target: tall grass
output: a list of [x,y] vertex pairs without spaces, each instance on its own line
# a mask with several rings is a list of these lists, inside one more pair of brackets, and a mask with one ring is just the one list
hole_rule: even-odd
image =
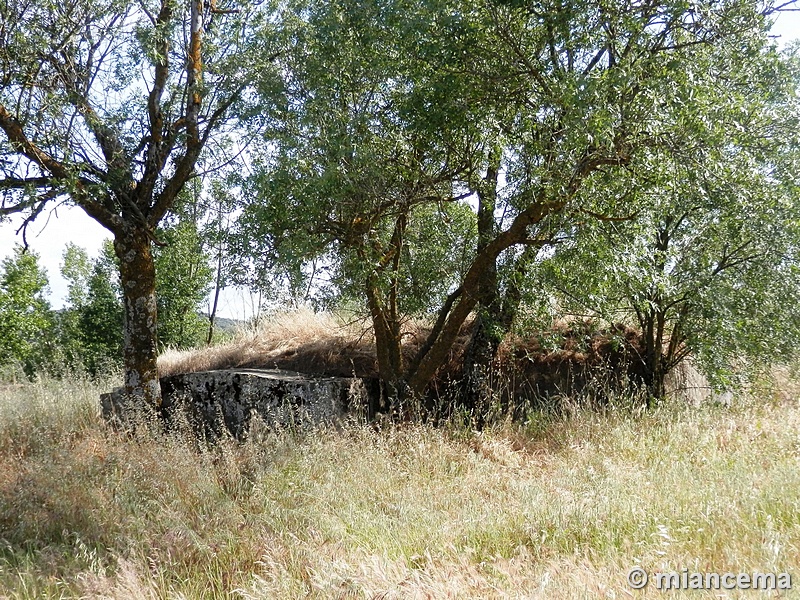
[[242,367],[274,368],[276,359],[281,363],[287,363],[286,355],[302,349],[305,373],[313,362],[330,369],[338,362],[344,362],[344,374],[351,374],[354,368],[348,364],[363,354],[370,362],[374,361],[374,351],[371,347],[371,334],[358,322],[346,323],[328,313],[317,313],[304,308],[289,312],[279,312],[257,323],[238,329],[232,337],[224,342],[209,347],[180,350],[169,349],[159,356],[159,371],[162,376],[191,372]]
[[[106,429],[97,412],[98,385],[77,380],[0,388],[0,598],[587,598],[662,597],[654,588],[634,593],[624,579],[629,568],[639,563],[648,570],[747,571],[791,571],[800,587],[800,407],[791,396],[735,402],[732,408],[671,404],[647,413],[612,408],[600,413],[576,409],[560,416],[533,414],[524,424],[501,423],[479,434],[459,426],[435,428],[414,424],[377,428],[353,425],[304,433],[255,431],[245,443],[226,442],[204,449],[178,434],[140,433],[133,437]],[[670,592],[670,597],[721,597],[716,593]]]

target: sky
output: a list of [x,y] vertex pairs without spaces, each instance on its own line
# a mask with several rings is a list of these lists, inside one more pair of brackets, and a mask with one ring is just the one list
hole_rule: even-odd
[[[43,214],[28,227],[27,240],[30,248],[39,255],[39,264],[46,270],[50,286],[49,300],[53,308],[63,308],[67,293],[67,283],[60,273],[65,247],[71,242],[85,249],[91,258],[97,257],[105,240],[111,240],[111,234],[77,207],[61,206]],[[230,289],[221,294],[217,315],[221,317],[246,320],[254,316],[257,299],[246,290]],[[15,234],[22,220],[17,217],[10,222],[0,223],[0,259],[11,255],[16,244],[22,244],[22,236]],[[210,303],[201,309],[210,313]]]
[[[59,275],[66,245],[71,242],[83,247],[92,258],[98,256],[103,242],[111,237],[105,229],[79,209],[74,207],[60,206],[42,214],[28,229],[27,238],[30,248],[39,255],[41,266],[46,270],[50,284],[50,303],[55,308],[63,307],[67,292],[67,282]],[[223,292],[217,314],[222,317],[246,320],[253,316],[257,303],[255,297],[246,291],[237,289],[230,289]],[[800,10],[780,13],[772,30],[773,35],[778,36],[779,45],[800,39]],[[0,260],[12,254],[15,244],[22,244],[22,236],[16,234],[22,219],[0,222]]]

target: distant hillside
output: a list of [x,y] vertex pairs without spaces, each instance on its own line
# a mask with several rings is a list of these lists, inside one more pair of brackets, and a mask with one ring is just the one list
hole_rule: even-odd
[[[214,326],[217,331],[226,334],[235,334],[240,328],[246,324],[245,321],[237,319],[232,319],[216,316],[214,320]],[[209,318],[209,314],[200,312],[199,314],[203,319],[208,320]]]

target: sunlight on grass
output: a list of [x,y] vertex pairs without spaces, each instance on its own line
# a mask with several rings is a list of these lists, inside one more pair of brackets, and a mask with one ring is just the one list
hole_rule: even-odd
[[[526,424],[503,423],[479,434],[456,426],[439,428],[411,424],[378,429],[354,425],[300,434],[257,432],[246,443],[225,442],[214,448],[201,448],[179,435],[125,435],[105,429],[97,411],[98,386],[86,381],[48,382],[0,389],[0,598],[581,598],[660,597],[656,589],[633,592],[624,579],[629,568],[638,564],[647,570],[746,571],[793,571],[800,562],[800,408],[794,400],[742,401],[731,408],[670,405],[645,414],[611,409],[600,414],[577,409],[559,417],[533,414]],[[718,591],[690,597],[726,597]]]

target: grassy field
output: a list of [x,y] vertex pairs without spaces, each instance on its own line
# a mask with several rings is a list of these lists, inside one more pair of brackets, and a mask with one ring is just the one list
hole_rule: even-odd
[[[463,427],[393,426],[380,431],[356,425],[304,434],[255,432],[249,442],[201,450],[179,436],[126,436],[107,430],[98,415],[98,385],[80,381],[0,387],[0,598],[513,598],[742,597],[742,592],[633,591],[626,582],[627,571],[637,564],[649,571],[790,571],[800,591],[800,407],[791,393],[758,393],[758,400],[738,400],[731,408],[670,405],[642,415],[626,409],[597,412],[575,410],[561,416],[533,415],[524,425],[504,423],[478,434]],[[759,592],[752,597],[800,597],[800,592]]]

